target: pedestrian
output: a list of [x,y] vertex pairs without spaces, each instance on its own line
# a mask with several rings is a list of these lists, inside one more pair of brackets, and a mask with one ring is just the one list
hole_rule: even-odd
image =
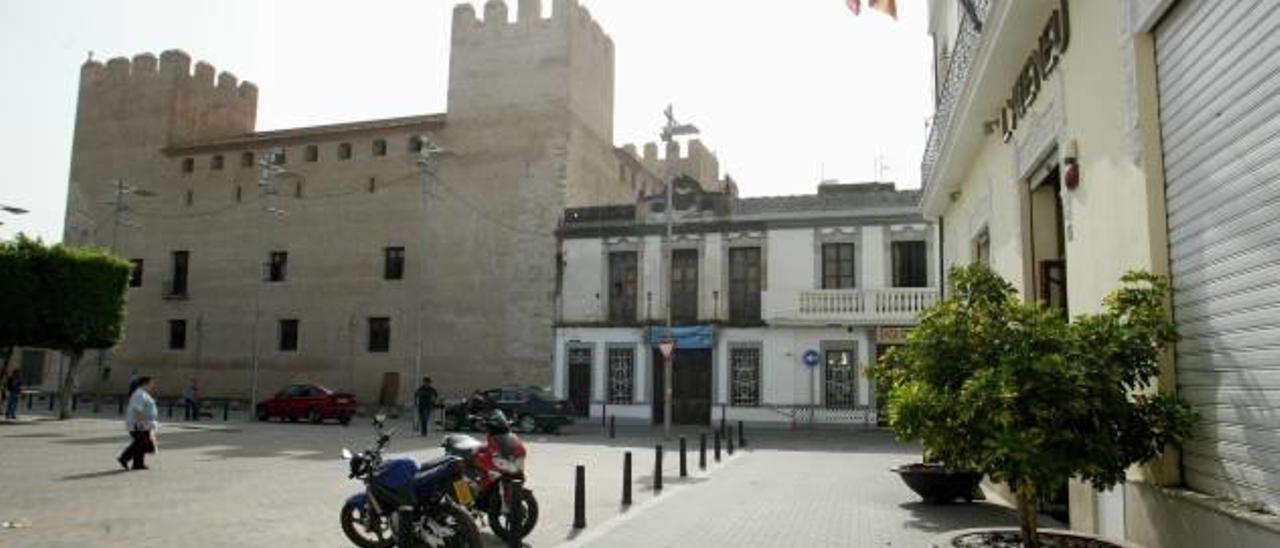
[[200,405],[198,397],[198,389],[196,381],[193,379],[188,387],[184,389],[183,396],[184,412],[185,420],[192,421],[199,421],[200,416]]
[[4,380],[3,389],[5,398],[4,406],[6,419],[17,420],[16,413],[22,387],[22,384],[18,369],[15,368],[10,370]]
[[415,392],[415,401],[417,406],[418,416],[420,427],[419,431],[422,436],[427,436],[429,432],[430,416],[436,400],[438,397],[438,393],[432,384],[430,377],[423,377],[422,384]]
[[132,439],[130,444],[117,460],[124,469],[143,470],[148,469],[145,463],[145,454],[156,452],[156,435],[158,411],[152,395],[154,384],[150,377],[144,376],[137,379],[137,387],[132,393],[126,415],[126,427]]

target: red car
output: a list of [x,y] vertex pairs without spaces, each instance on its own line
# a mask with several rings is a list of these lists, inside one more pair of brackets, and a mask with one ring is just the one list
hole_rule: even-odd
[[354,395],[345,393],[336,393],[322,386],[311,384],[295,384],[282,389],[271,398],[257,404],[256,411],[258,420],[267,421],[274,417],[294,421],[305,419],[313,423],[319,423],[326,419],[336,419],[343,425],[348,424],[356,412],[357,403]]

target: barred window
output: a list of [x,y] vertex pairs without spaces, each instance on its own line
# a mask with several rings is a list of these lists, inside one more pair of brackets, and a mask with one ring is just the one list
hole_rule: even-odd
[[731,401],[733,406],[758,406],[760,401],[761,351],[757,348],[733,348],[730,353],[731,371]]
[[856,403],[855,355],[853,350],[826,350],[825,355],[824,380],[824,396],[823,403],[826,408],[847,409],[852,409]]
[[634,351],[630,348],[611,348],[608,352],[609,373],[608,404],[632,404],[634,389]]

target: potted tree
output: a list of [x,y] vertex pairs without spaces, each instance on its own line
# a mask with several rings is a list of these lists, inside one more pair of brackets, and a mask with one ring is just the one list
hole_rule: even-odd
[[[873,373],[888,390],[889,424],[901,438],[918,441],[949,470],[975,470],[1009,486],[1015,495],[1019,519],[1017,530],[966,531],[952,537],[962,537],[965,547],[1014,542],[1034,548],[1046,537],[1073,535],[1064,531],[1037,531],[1038,505],[1059,485],[1074,477],[1103,490],[1121,483],[1129,466],[1149,461],[1187,438],[1195,421],[1191,406],[1171,395],[1159,393],[1153,385],[1163,348],[1177,338],[1166,307],[1170,287],[1164,278],[1134,271],[1122,276],[1121,287],[1105,299],[1102,312],[1079,316],[1069,323],[1058,311],[1020,301],[1012,286],[981,264],[951,270],[952,290],[949,297],[927,312],[904,346],[888,354]],[[952,538],[940,545],[956,545]]]

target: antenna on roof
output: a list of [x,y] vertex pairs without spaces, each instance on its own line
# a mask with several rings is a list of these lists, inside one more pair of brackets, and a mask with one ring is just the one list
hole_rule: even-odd
[[87,62],[89,62],[93,61],[93,57],[94,53],[93,50],[88,50],[87,57]]

